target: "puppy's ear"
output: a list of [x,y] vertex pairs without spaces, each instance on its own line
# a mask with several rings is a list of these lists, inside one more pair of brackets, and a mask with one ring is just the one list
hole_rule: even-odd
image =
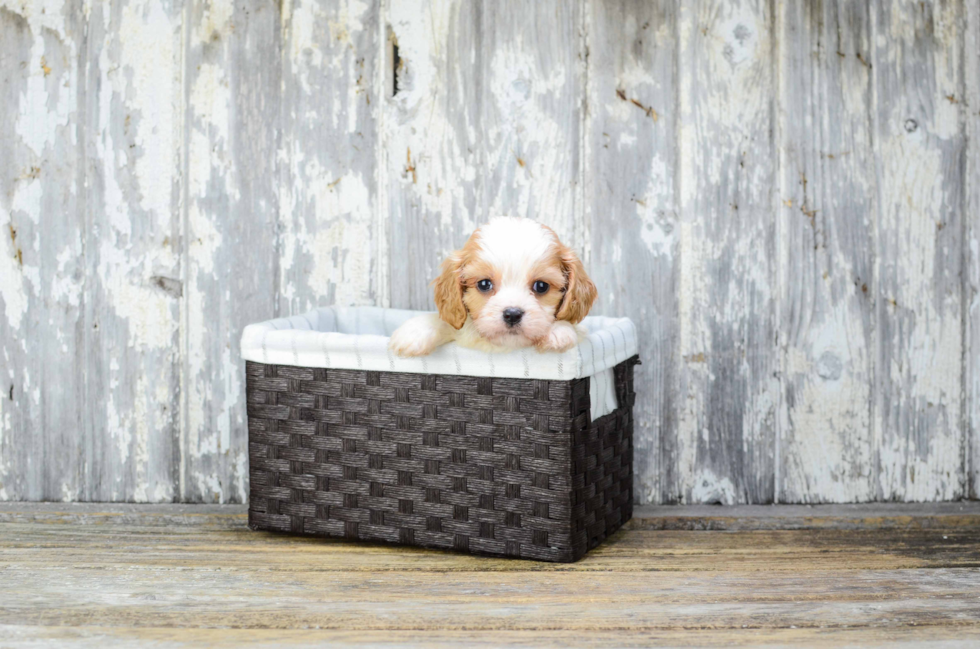
[[466,321],[467,312],[462,300],[463,288],[460,275],[463,264],[462,256],[458,250],[442,262],[440,276],[433,281],[435,302],[441,319],[456,329],[460,329]]
[[579,323],[588,313],[597,297],[597,289],[585,271],[584,267],[577,255],[569,248],[563,247],[561,253],[561,261],[567,280],[567,284],[556,314],[556,319],[569,321],[573,324]]

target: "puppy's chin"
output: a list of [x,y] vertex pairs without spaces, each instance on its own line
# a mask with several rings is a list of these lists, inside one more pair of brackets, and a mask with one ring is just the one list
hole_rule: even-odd
[[488,304],[472,318],[477,332],[485,339],[495,345],[508,348],[521,348],[535,345],[547,336],[554,321],[554,315],[544,311],[536,305],[526,309],[521,321],[517,326],[510,327],[503,320],[502,314],[503,308]]
[[532,346],[536,344],[536,339],[531,338],[522,332],[520,326],[511,328],[504,327],[502,331],[499,327],[481,327],[479,321],[474,321],[478,332],[487,341],[496,346],[509,349],[514,349]]

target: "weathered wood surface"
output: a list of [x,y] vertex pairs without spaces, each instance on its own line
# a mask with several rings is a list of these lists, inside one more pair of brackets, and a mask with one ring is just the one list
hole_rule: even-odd
[[965,247],[968,263],[965,275],[964,302],[966,327],[965,334],[964,392],[966,397],[966,463],[969,497],[980,499],[980,362],[977,357],[980,352],[980,183],[974,179],[980,178],[980,7],[975,3],[965,3],[967,19],[965,26],[964,53],[965,120],[966,124],[967,152],[964,189]]
[[[617,535],[574,565],[482,558],[444,552],[354,544],[248,531],[240,506],[115,506],[102,513],[97,506],[33,506],[0,505],[0,562],[5,584],[0,591],[0,623],[6,647],[48,642],[68,647],[156,641],[160,647],[193,644],[303,645],[330,641],[344,645],[383,644],[417,645],[636,646],[652,643],[714,645],[764,642],[812,646],[866,645],[913,646],[926,642],[976,642],[980,637],[980,515],[976,505],[932,515],[920,506],[850,508],[865,520],[923,516],[948,523],[933,529],[838,529],[730,531],[652,531],[658,520],[670,520],[672,508],[657,508]],[[757,519],[779,520],[782,508],[771,508]],[[743,508],[732,508],[744,522],[754,520]],[[713,507],[719,520],[728,518],[729,508]],[[830,514],[830,507],[800,508]],[[712,516],[687,510],[708,522]]]
[[180,6],[155,2],[95,3],[84,14],[81,7],[4,2],[0,9],[3,145],[0,161],[0,218],[5,235],[0,264],[0,297],[4,306],[0,341],[6,397],[0,411],[0,498],[167,501],[175,498],[180,381],[178,345],[180,240],[179,198],[180,104]]
[[666,498],[690,502],[771,502],[775,496],[776,431],[780,392],[775,313],[776,246],[774,204],[776,179],[774,45],[773,3],[757,0],[739,3],[682,2],[678,20],[678,157],[680,224],[680,284],[678,290],[680,363],[676,430],[668,435],[662,473],[668,484]]
[[[62,477],[77,475],[85,449],[74,443],[57,455],[48,453],[48,448],[64,441],[59,433],[43,434],[46,424],[66,430],[80,430],[85,420],[84,397],[73,383],[42,384],[49,376],[44,370],[52,359],[71,358],[71,371],[85,373],[85,349],[78,339],[86,333],[83,321],[84,306],[78,298],[86,268],[80,257],[85,218],[79,198],[80,144],[63,136],[78,128],[74,110],[80,78],[79,70],[58,57],[48,64],[41,30],[48,34],[53,47],[65,48],[68,61],[81,57],[80,35],[63,23],[44,26],[42,16],[16,14],[0,6],[0,217],[3,221],[0,253],[0,300],[4,304],[0,324],[0,357],[3,398],[0,415],[0,498],[59,496]],[[41,274],[38,258],[42,250],[48,255],[62,253],[63,267],[58,273],[54,263],[47,266],[45,276],[48,282],[60,277],[60,292],[52,284],[44,300],[40,294]],[[42,165],[46,152],[59,160],[59,164]],[[47,463],[52,473],[42,477],[39,467]],[[71,480],[69,495],[74,495],[75,480]],[[42,228],[48,233],[42,242]]]
[[182,331],[183,376],[179,500],[218,502],[247,500],[247,435],[242,365],[236,350],[243,326],[276,310],[277,274],[278,198],[274,152],[279,145],[280,101],[268,88],[280,86],[281,68],[263,62],[279,56],[281,31],[278,12],[261,0],[253,2],[192,2],[186,12],[186,145],[185,278]]
[[675,492],[667,488],[664,480],[671,470],[676,419],[679,355],[677,294],[679,230],[676,188],[676,64],[677,60],[676,3],[610,0],[592,3],[586,26],[588,46],[588,113],[585,136],[584,179],[592,277],[602,288],[596,308],[601,312],[626,315],[643,326],[641,355],[644,363],[633,370],[643,393],[634,406],[636,429],[634,460],[636,499],[642,503],[676,499]]
[[0,1],[0,495],[0,499],[237,502],[247,499],[246,426],[238,336],[248,322],[328,304],[432,308],[430,281],[442,257],[491,214],[504,212],[540,218],[581,250],[601,291],[596,313],[632,316],[642,333],[636,416],[636,489],[640,503],[922,501],[977,497],[980,480],[980,224],[980,39],[976,2],[683,2],[410,0],[242,2],[193,0]]
[[[56,457],[64,447],[85,447],[85,460],[64,475],[51,474],[42,464],[34,464],[47,479],[62,482],[61,498],[74,487],[79,494],[67,499],[165,501],[177,497],[175,479],[177,466],[180,382],[179,321],[181,311],[179,277],[181,263],[179,206],[182,94],[178,72],[181,60],[181,5],[148,1],[127,4],[95,4],[85,21],[81,7],[67,7],[63,17],[76,20],[83,45],[79,61],[67,63],[84,71],[84,83],[78,86],[78,105],[71,108],[79,122],[77,133],[62,135],[84,143],[80,174],[84,202],[80,253],[85,265],[76,297],[84,307],[83,330],[78,337],[85,354],[73,361],[79,371],[63,371],[64,359],[50,359],[46,381],[72,387],[82,395],[83,425],[65,430],[46,424],[38,431],[52,443],[46,457]],[[41,257],[36,261],[42,268],[53,259]],[[45,411],[51,402],[43,401],[39,407]],[[46,156],[49,165],[58,159]],[[47,292],[39,286],[42,300]]]
[[[560,631],[494,630],[492,634],[470,631],[401,629],[394,640],[392,632],[327,630],[270,629],[182,629],[179,635],[170,630],[156,628],[62,627],[58,628],[0,625],[0,631],[15,647],[57,644],[61,646],[103,648],[107,643],[136,644],[143,646],[200,646],[217,647],[263,646],[344,647],[356,646],[495,647],[618,647],[691,646],[692,631],[686,630],[645,630],[632,632],[625,636],[620,630]],[[933,646],[968,649],[977,643],[978,634],[974,629],[953,626],[933,627],[837,629],[831,634],[820,628],[758,629],[733,633],[726,630],[698,629],[695,636],[698,646],[839,646],[910,647]]]
[[[383,125],[381,150],[388,234],[389,292],[380,302],[395,308],[435,309],[429,282],[438,275],[440,262],[447,253],[461,246],[469,232],[482,220],[482,151],[480,74],[478,53],[484,37],[480,29],[482,3],[413,0],[389,4],[384,23],[390,27],[384,36],[391,42],[382,115]],[[394,55],[396,45],[398,54],[397,68]]]
[[634,518],[627,524],[632,529],[697,530],[729,530],[733,531],[826,529],[876,531],[884,529],[909,530],[940,529],[974,529],[980,526],[980,504],[972,500],[950,503],[917,503],[836,504],[812,505],[744,505],[721,507],[710,505],[652,505],[639,507],[634,512]]
[[387,244],[384,224],[380,219],[378,180],[375,171],[379,146],[378,121],[385,97],[378,83],[386,68],[379,55],[384,37],[379,21],[379,2],[319,2],[315,0],[289,0],[282,8],[282,138],[280,172],[280,275],[277,287],[280,313],[301,313],[321,304],[370,305],[385,297]]
[[867,109],[872,102],[871,69],[868,61],[872,23],[866,3],[830,2],[815,3],[785,3],[778,15],[780,75],[779,82],[779,177],[777,209],[780,238],[779,316],[783,385],[783,409],[778,444],[779,502],[823,502],[866,501],[877,497],[872,418],[874,342],[874,238],[876,184],[870,171],[874,166],[872,118]]
[[962,301],[964,144],[961,115],[962,79],[962,7],[957,1],[919,4],[883,3],[872,9],[876,35],[872,56],[877,102],[874,112],[880,201],[876,248],[877,257],[876,328],[878,338],[874,396],[879,496],[889,500],[939,500],[959,497],[965,492],[964,454]]

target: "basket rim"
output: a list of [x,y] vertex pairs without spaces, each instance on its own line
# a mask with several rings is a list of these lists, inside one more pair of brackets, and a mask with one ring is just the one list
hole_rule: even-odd
[[[545,353],[529,348],[493,354],[461,347],[454,343],[446,344],[424,357],[400,358],[388,350],[388,334],[409,318],[429,312],[371,307],[320,307],[303,314],[255,323],[245,327],[240,341],[243,360],[268,364],[331,369],[344,369],[466,376],[481,376],[551,380],[568,380],[592,376],[636,355],[638,344],[635,324],[628,318],[589,316],[582,322],[591,331],[579,345],[563,353]],[[354,328],[365,333],[346,333]]]

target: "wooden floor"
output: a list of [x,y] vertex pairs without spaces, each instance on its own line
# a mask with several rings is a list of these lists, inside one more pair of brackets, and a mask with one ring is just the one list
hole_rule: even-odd
[[324,644],[388,646],[626,646],[661,645],[980,646],[980,502],[931,506],[883,506],[647,508],[628,527],[576,565],[562,565],[471,557],[450,553],[300,538],[248,531],[243,508],[208,506],[21,505],[0,503],[0,647],[41,646],[320,646]]

